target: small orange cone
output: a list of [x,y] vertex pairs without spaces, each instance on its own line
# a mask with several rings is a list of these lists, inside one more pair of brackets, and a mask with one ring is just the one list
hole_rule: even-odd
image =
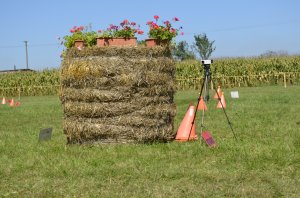
[[10,101],[10,106],[14,106],[14,100],[13,97]]
[[[219,97],[221,97],[221,94],[222,92],[221,92],[221,87],[219,85],[217,90],[217,93],[215,93],[215,95],[214,95],[214,99],[218,99],[218,94],[219,94]],[[219,93],[217,94],[217,93]]]
[[[226,107],[226,103],[224,95],[224,94],[222,91],[220,98],[221,96],[221,100],[218,101],[217,108],[223,108],[225,109]],[[223,103],[223,107],[222,106]]]
[[[194,117],[195,111],[195,107],[192,105],[190,105],[179,127],[177,132],[175,140],[184,142],[190,140],[197,140],[198,138],[196,134],[195,125],[195,121],[192,127],[192,123]],[[191,130],[191,134],[190,132]],[[191,129],[192,128],[192,131]]]
[[6,100],[4,96],[2,102],[3,105],[6,104]]
[[203,99],[203,97],[201,97],[198,105],[198,110],[206,110],[207,111],[208,110],[206,105]]

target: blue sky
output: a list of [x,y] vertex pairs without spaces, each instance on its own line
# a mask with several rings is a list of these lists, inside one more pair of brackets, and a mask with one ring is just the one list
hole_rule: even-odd
[[[57,38],[69,34],[69,30],[75,25],[92,25],[93,30],[106,28],[110,24],[117,24],[124,19],[137,22],[147,32],[146,22],[153,19],[153,15],[159,15],[162,20],[171,20],[174,16],[179,17],[185,36],[178,36],[177,41],[185,40],[191,45],[194,41],[194,34],[206,33],[210,40],[215,40],[216,50],[212,57],[256,56],[269,50],[278,51],[286,51],[290,54],[300,54],[300,0],[294,0],[200,0],[187,0],[183,1],[173,0],[154,0],[150,1],[136,0],[128,0],[124,1],[118,0],[110,1],[90,0],[3,0],[0,3],[1,8],[0,17],[0,36],[1,40],[0,47],[0,70],[13,69],[15,64],[18,69],[26,67],[24,40],[28,40],[29,66],[32,69],[59,68],[61,61],[60,55],[63,49],[58,43]],[[144,39],[148,35],[144,35],[138,39]]]

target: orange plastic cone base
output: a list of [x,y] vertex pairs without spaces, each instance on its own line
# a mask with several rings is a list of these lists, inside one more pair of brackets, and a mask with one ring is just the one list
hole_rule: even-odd
[[[196,134],[195,123],[194,123],[192,127],[192,123],[194,117],[195,111],[195,107],[192,105],[190,105],[187,112],[186,113],[178,129],[175,140],[184,142],[190,140],[197,140],[198,138]],[[190,131],[190,129],[191,130],[191,134]],[[191,129],[192,128],[192,131]]]
[[198,110],[208,110],[206,105],[203,99],[203,97],[201,97],[198,105]]
[[3,105],[6,104],[6,99],[3,97],[2,103]]
[[[221,89],[219,85],[217,90],[217,93],[215,93],[215,95],[214,95],[214,99],[218,99],[218,94],[219,94],[220,97],[221,97],[221,94],[222,92],[221,92]],[[217,94],[217,93],[219,93]]]
[[10,106],[14,106],[14,99],[11,99],[10,102]]
[[[226,103],[223,91],[221,95],[221,100],[218,101],[217,108],[223,108],[225,109],[226,107]],[[223,103],[223,107],[222,106]]]

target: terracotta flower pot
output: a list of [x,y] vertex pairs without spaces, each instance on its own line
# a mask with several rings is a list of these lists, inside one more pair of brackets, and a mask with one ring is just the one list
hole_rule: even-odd
[[98,47],[101,47],[106,46],[106,42],[105,41],[109,38],[96,38],[96,42]]
[[97,38],[97,46],[101,47],[106,46],[136,46],[137,38]]
[[136,46],[137,40],[137,38],[113,38],[111,44],[111,46]]
[[168,45],[170,43],[169,40],[159,40],[154,38],[150,38],[145,40],[147,48],[148,47],[152,47],[160,45],[163,46]]
[[153,47],[157,45],[157,39],[150,38],[145,40],[147,48],[148,47]]
[[80,49],[84,48],[85,45],[83,40],[75,40],[74,42],[74,46],[79,49],[82,50]]

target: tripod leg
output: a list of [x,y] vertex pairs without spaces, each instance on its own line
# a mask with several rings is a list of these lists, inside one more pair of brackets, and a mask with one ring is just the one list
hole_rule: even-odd
[[[219,102],[220,102],[224,113],[227,120],[229,126],[233,134],[235,139],[237,140],[236,134],[235,134],[233,129],[232,126],[232,125],[226,112],[222,102],[221,99],[220,95],[219,94],[215,88],[215,90],[215,91],[218,97]],[[213,81],[212,81],[214,89],[215,87],[215,86]]]
[[[204,111],[206,110],[202,109],[202,115],[201,122],[200,133],[201,135],[204,127]],[[204,97],[207,93],[207,90],[208,92],[206,85],[204,88],[204,95],[203,93]],[[207,85],[208,78],[209,77],[205,76],[205,84]]]
[[[208,76],[205,76],[205,85],[204,90],[209,90],[209,83]],[[204,95],[204,101],[207,102],[208,102],[210,98],[209,93],[210,92],[206,92],[202,95]]]
[[197,104],[194,115],[191,127],[189,132],[188,141],[190,138],[191,132],[194,124],[197,113],[198,106],[202,95],[203,90],[205,83],[205,79],[207,78],[203,79],[203,84],[202,82],[201,89],[199,95]]

